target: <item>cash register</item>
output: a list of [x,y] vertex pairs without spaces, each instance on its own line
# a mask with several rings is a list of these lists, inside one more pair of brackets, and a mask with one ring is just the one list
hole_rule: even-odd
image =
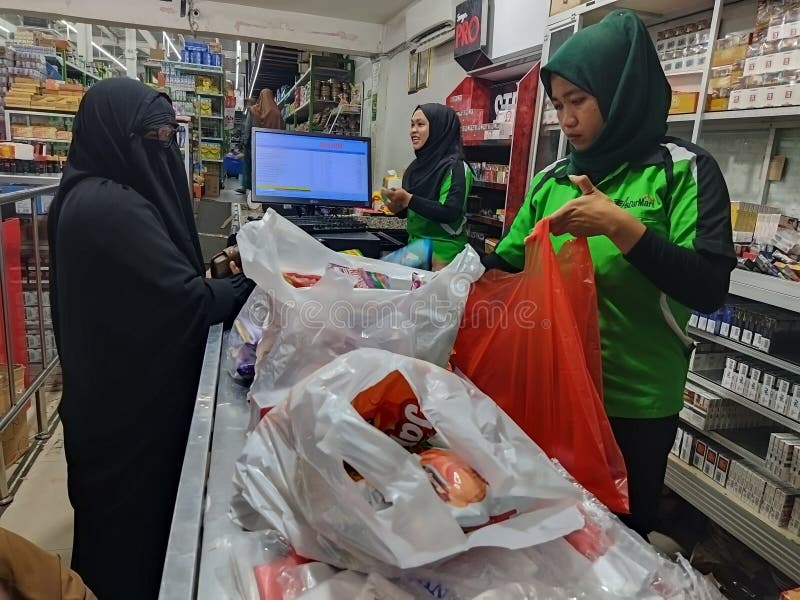
[[[369,138],[337,136],[315,132],[302,132],[253,128],[252,133],[252,201],[274,207],[297,225],[331,249],[337,251],[357,249],[365,256],[376,258],[380,257],[382,240],[379,236],[367,231],[367,224],[356,217],[328,215],[324,214],[326,208],[368,208],[371,204],[371,147]],[[295,214],[287,214],[286,207],[295,208]]]

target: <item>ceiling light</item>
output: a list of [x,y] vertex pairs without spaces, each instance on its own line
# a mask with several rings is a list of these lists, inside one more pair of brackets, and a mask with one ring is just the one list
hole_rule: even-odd
[[10,34],[11,33],[10,30],[5,27],[1,25],[0,26],[0,30],[4,31],[5,32]]
[[75,32],[76,33],[77,33],[77,29],[72,25],[64,20],[60,20],[59,22],[63,24],[67,27],[68,31],[70,30]]
[[162,37],[166,41],[168,48],[172,50],[175,54],[179,62],[181,59],[181,55],[171,40],[168,34],[164,31],[162,31]]
[[235,79],[235,90],[238,90],[240,77],[239,75],[241,56],[241,43],[238,39],[236,42],[236,56]]
[[120,61],[109,52],[93,41],[92,46],[112,60],[125,70],[127,73],[128,68]]
[[257,64],[254,73],[249,94],[248,93],[248,98],[252,97],[256,82],[260,71],[261,63],[265,46],[265,44],[262,44],[261,47]]

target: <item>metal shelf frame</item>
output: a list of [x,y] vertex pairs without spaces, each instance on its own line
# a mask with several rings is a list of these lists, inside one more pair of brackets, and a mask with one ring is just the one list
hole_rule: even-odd
[[667,486],[773,565],[795,580],[800,580],[800,538],[791,534],[787,529],[777,527],[764,519],[749,507],[695,468],[685,464],[671,454],[668,462],[665,482]]
[[800,365],[763,352],[751,347],[729,339],[724,337],[708,333],[695,328],[688,328],[688,333],[692,336],[704,339],[725,347],[783,370],[796,375],[800,375]]
[[714,381],[707,376],[699,373],[688,372],[688,381],[709,391],[720,397],[733,401],[761,415],[766,417],[788,429],[795,432],[800,433],[800,423],[789,418],[755,402],[728,389],[721,386],[718,381]]
[[800,313],[800,283],[791,282],[777,278],[740,269],[736,269],[731,274],[729,293],[737,296]]

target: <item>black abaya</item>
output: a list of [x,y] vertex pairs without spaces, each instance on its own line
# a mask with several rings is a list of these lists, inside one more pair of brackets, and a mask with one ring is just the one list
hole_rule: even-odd
[[177,146],[143,138],[145,130],[174,124],[174,114],[167,98],[133,80],[120,78],[97,83],[86,95],[76,118],[68,165],[50,214],[51,294],[54,326],[64,377],[63,395],[59,411],[64,427],[69,496],[75,512],[73,567],[102,600],[157,598],[175,498],[209,325],[235,317],[253,286],[240,275],[224,280],[206,280],[183,166]]

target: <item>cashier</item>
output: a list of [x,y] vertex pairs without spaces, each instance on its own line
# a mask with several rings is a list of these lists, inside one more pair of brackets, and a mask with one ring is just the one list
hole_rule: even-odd
[[392,212],[402,218],[406,218],[410,244],[419,239],[431,239],[433,249],[432,268],[436,270],[447,265],[463,250],[467,243],[466,226],[466,204],[474,179],[471,167],[465,162],[461,136],[461,127],[457,114],[450,108],[436,102],[417,106],[412,116],[410,134],[412,147],[417,157],[405,171],[401,189],[382,189],[387,199],[387,205]]
[[599,23],[577,32],[556,52],[541,73],[542,83],[558,114],[559,125],[569,141],[569,155],[534,176],[523,204],[507,235],[484,261],[485,267],[514,271],[524,267],[526,238],[539,220],[549,217],[556,251],[571,237],[587,237],[595,268],[604,373],[603,388],[605,407],[628,470],[631,514],[623,519],[644,537],[654,529],[668,454],[675,439],[692,342],[684,333],[692,309],[713,312],[724,302],[736,260],[733,250],[728,189],[717,162],[704,149],[680,139],[665,136],[671,92],[648,31],[635,13],[616,9]]

